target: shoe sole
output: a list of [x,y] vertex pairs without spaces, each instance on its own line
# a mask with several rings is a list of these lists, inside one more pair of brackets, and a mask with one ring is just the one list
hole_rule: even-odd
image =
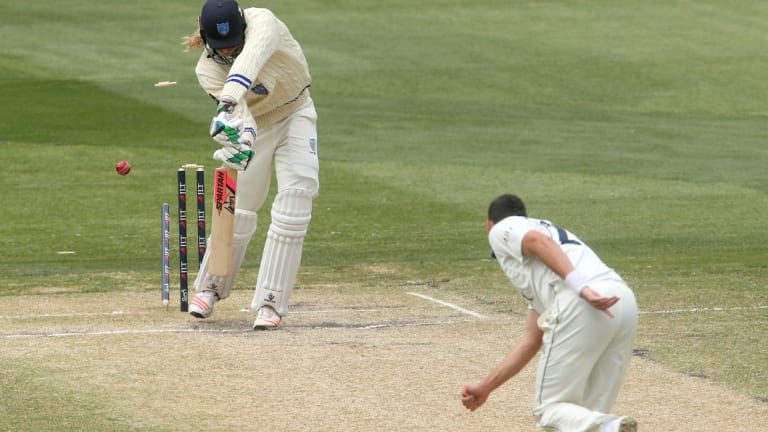
[[279,320],[275,322],[271,321],[263,321],[259,323],[254,323],[253,328],[253,330],[273,330],[278,328],[280,324]]

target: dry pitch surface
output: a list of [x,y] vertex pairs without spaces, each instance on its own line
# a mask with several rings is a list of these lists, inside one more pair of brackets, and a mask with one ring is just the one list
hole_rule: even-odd
[[[0,360],[29,367],[51,388],[97,395],[115,418],[130,419],[129,423],[168,430],[196,430],[219,431],[252,430],[306,431],[535,431],[530,415],[535,363],[494,394],[486,405],[473,414],[463,408],[458,399],[462,383],[479,379],[498,363],[522,331],[522,312],[498,310],[473,298],[423,285],[369,289],[313,286],[297,288],[292,299],[292,311],[281,330],[266,332],[249,331],[252,314],[246,311],[252,292],[241,290],[217,305],[215,316],[203,321],[178,312],[178,302],[167,312],[160,307],[159,293],[140,293],[6,297],[0,319]],[[614,412],[637,416],[643,431],[760,431],[768,421],[768,405],[709,381],[675,373],[664,366],[635,356]],[[13,415],[17,408],[0,402],[0,416]],[[4,390],[24,393],[24,387]]]

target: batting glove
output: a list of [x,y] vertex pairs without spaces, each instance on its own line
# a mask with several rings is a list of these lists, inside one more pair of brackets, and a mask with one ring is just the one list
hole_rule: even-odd
[[209,132],[212,138],[218,143],[223,146],[235,146],[243,144],[251,146],[255,140],[256,136],[256,132],[254,128],[250,127],[243,127],[243,121],[227,111],[221,111],[217,116],[213,118],[211,124]]
[[247,144],[239,144],[237,145],[226,145],[213,153],[213,158],[222,162],[225,166],[239,171],[243,171],[247,168],[255,153]]

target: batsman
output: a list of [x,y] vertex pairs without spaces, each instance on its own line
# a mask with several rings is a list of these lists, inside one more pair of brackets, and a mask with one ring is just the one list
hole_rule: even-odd
[[[212,156],[232,173],[225,181],[233,182],[230,192],[236,193],[232,226],[227,229],[218,228],[214,217],[210,243],[194,284],[196,293],[190,302],[189,313],[198,318],[210,318],[216,303],[228,297],[238,271],[243,263],[248,245],[257,229],[257,214],[264,204],[269,193],[273,164],[277,189],[271,208],[271,220],[263,250],[251,308],[256,314],[253,329],[277,329],[286,314],[301,262],[304,240],[311,219],[313,199],[319,194],[319,163],[317,151],[317,115],[309,90],[311,79],[307,61],[300,46],[284,23],[268,9],[258,8],[242,9],[235,0],[208,0],[203,6],[198,22],[198,31],[185,38],[187,50],[199,48],[203,50],[195,69],[199,84],[215,102],[216,112],[209,131],[218,148]],[[230,250],[222,250],[217,244],[227,244]]]

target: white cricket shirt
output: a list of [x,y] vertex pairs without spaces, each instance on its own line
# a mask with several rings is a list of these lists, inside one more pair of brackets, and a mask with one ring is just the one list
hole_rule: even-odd
[[300,108],[309,97],[309,87],[311,80],[308,64],[302,49],[285,24],[276,17],[270,10],[262,8],[249,8],[244,10],[244,14],[246,25],[243,49],[230,67],[216,62],[204,51],[199,59],[195,70],[199,83],[205,91],[218,100],[227,97],[239,102],[235,108],[235,115],[244,120],[246,126],[255,127],[254,122],[261,127],[272,125],[284,119]]
[[516,216],[511,216],[494,225],[488,236],[491,249],[505,274],[526,300],[530,308],[542,314],[552,302],[557,292],[567,288],[562,278],[555,273],[536,257],[522,256],[522,242],[525,235],[531,230],[535,230],[548,236],[558,243],[573,265],[589,281],[606,279],[621,280],[620,276],[610,268],[582,241],[569,231],[558,227],[546,220]]

